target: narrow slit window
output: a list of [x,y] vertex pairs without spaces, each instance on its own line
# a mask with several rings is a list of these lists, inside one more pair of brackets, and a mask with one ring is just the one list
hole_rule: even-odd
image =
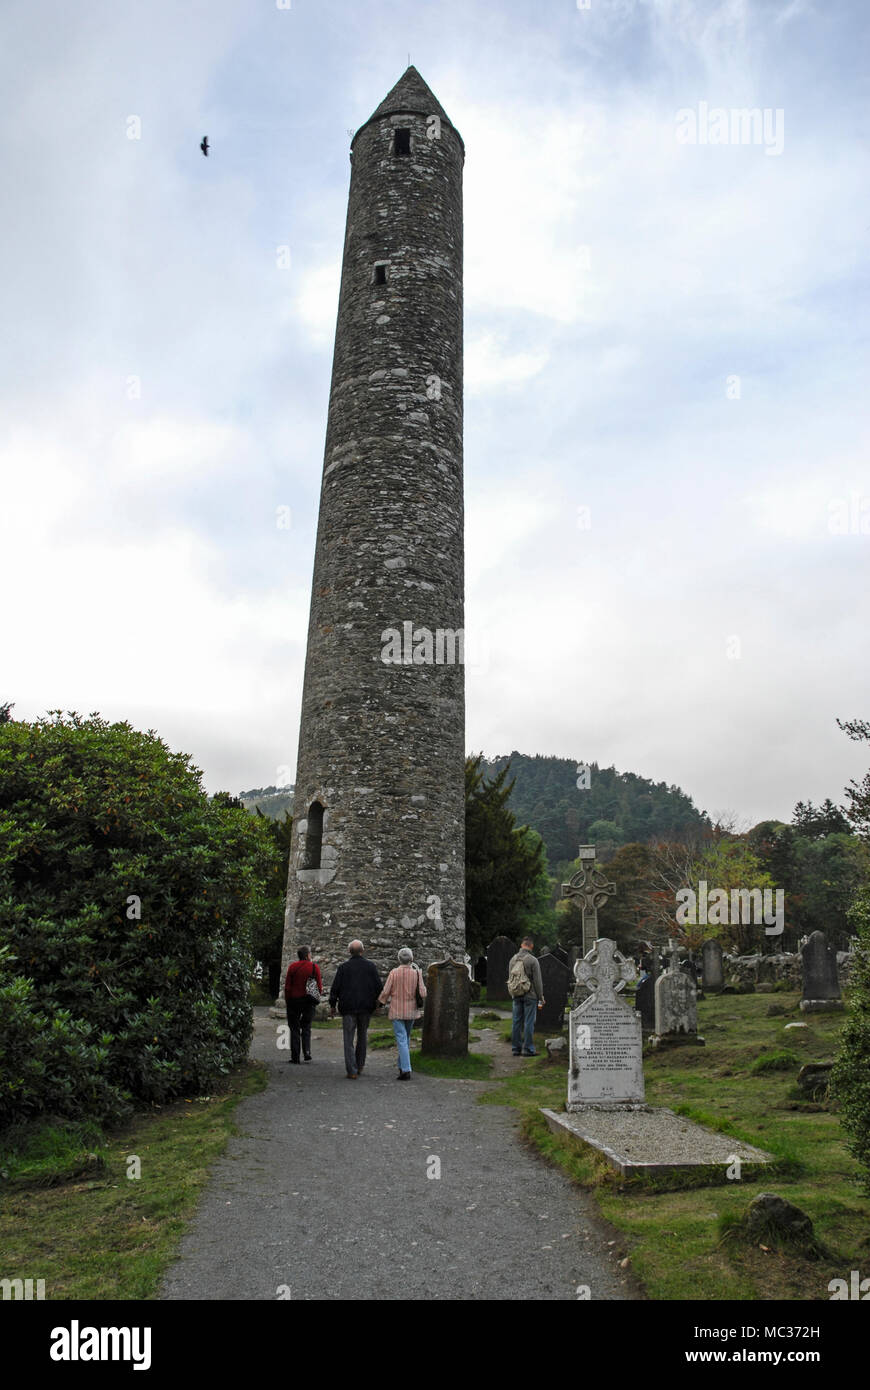
[[316,801],[309,807],[305,837],[304,869],[321,869],[321,860],[324,808],[320,802]]
[[385,285],[387,282],[387,268],[386,264],[376,264],[374,270],[374,283],[377,285]]
[[400,156],[409,156],[411,152],[410,139],[411,133],[410,128],[396,128],[394,135],[394,154]]

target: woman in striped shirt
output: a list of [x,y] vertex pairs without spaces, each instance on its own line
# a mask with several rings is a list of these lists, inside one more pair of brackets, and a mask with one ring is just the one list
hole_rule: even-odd
[[399,1080],[409,1079],[411,1075],[410,1050],[410,1036],[414,1021],[421,1016],[423,1009],[416,1003],[418,990],[421,998],[425,1000],[426,990],[420,969],[413,964],[413,952],[404,946],[398,953],[399,966],[390,971],[379,999],[382,1004],[389,1003],[389,1016],[392,1022],[398,1050]]

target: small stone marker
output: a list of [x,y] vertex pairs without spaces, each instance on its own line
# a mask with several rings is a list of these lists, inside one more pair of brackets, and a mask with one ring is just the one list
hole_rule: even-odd
[[575,977],[594,991],[570,1016],[570,1054],[567,1108],[569,1112],[595,1107],[644,1105],[645,1095],[642,1062],[642,1033],[640,1016],[618,998],[618,993],[635,975],[635,965],[620,954],[612,940],[602,937],[575,966]]
[[595,847],[590,845],[580,845],[578,853],[582,868],[562,887],[562,898],[576,899],[581,907],[582,920],[583,954],[585,958],[598,938],[598,911],[616,891],[616,884],[607,880],[602,870],[595,867]]
[[702,951],[702,976],[704,991],[710,993],[719,993],[724,987],[723,953],[721,943],[713,938],[703,942]]
[[543,1008],[537,1011],[537,1026],[546,1029],[562,1028],[565,1021],[565,1012],[571,980],[571,975],[566,965],[561,962],[553,951],[539,958],[545,1003]]
[[655,1034],[653,1045],[693,1044],[704,1045],[704,1040],[697,1035],[697,995],[693,980],[689,974],[680,969],[677,948],[673,947],[669,967],[655,982]]
[[805,1012],[818,1012],[835,1011],[843,1008],[837,968],[836,953],[828,946],[823,932],[817,930],[810,935],[801,952],[803,969],[803,997],[800,1003],[801,1010]]
[[507,1001],[511,998],[508,993],[507,982],[510,960],[519,951],[517,944],[505,936],[498,936],[487,946],[486,957],[487,1001]]
[[470,996],[470,977],[464,963],[450,959],[430,965],[426,979],[427,994],[423,1020],[421,1050],[423,1054],[443,1056],[465,1056],[468,1051],[468,1032]]

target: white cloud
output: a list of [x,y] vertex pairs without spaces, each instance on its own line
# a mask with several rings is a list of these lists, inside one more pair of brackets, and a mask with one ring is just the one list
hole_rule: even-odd
[[547,363],[549,354],[545,352],[512,352],[505,350],[504,340],[494,333],[487,333],[478,336],[466,345],[464,353],[464,385],[466,393],[472,394],[494,389],[502,389],[511,384],[528,380],[541,372]]

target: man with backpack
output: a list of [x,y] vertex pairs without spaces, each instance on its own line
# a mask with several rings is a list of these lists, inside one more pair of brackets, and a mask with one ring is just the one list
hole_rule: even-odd
[[520,951],[509,961],[508,990],[513,1002],[512,1039],[512,1055],[535,1056],[536,1052],[533,1044],[535,1020],[538,1009],[542,1008],[544,1003],[542,980],[539,962],[532,952],[534,943],[532,937],[524,937]]

